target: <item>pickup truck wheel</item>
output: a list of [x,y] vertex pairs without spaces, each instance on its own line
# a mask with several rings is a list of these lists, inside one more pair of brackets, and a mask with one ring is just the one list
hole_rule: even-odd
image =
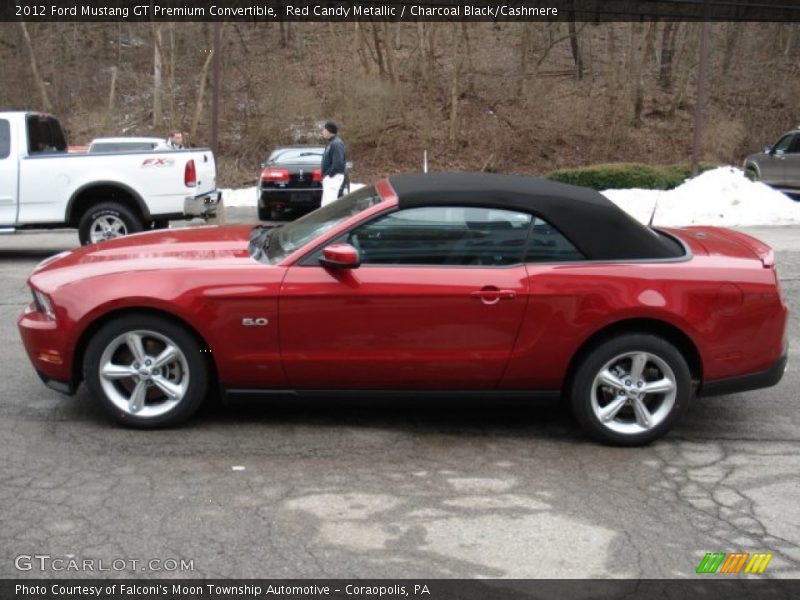
[[80,219],[78,232],[80,243],[84,245],[98,242],[142,231],[143,225],[140,219],[129,209],[123,205],[115,202],[100,203],[87,211]]
[[90,392],[119,423],[140,428],[162,427],[175,425],[189,418],[199,408],[206,396],[208,384],[207,366],[201,352],[201,346],[185,328],[165,318],[148,315],[129,315],[110,322],[96,333],[87,346],[83,368],[85,381]]
[[573,413],[585,430],[595,439],[604,443],[622,446],[637,446],[649,443],[665,434],[686,410],[693,394],[691,374],[685,359],[677,348],[662,338],[648,334],[627,334],[610,339],[593,349],[579,365],[572,380],[569,392]]
[[259,206],[258,209],[258,219],[262,221],[266,221],[270,220],[270,211],[269,207],[265,207]]

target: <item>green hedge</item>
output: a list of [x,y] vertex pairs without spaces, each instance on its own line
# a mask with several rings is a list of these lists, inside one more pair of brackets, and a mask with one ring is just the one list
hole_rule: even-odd
[[[597,190],[638,188],[666,190],[674,188],[680,185],[691,176],[691,166],[687,164],[681,164],[661,166],[655,166],[633,163],[617,163],[613,164],[595,165],[571,169],[565,169],[553,171],[544,176],[549,179],[569,184],[587,187]],[[700,172],[715,168],[719,165],[708,163],[701,163]]]

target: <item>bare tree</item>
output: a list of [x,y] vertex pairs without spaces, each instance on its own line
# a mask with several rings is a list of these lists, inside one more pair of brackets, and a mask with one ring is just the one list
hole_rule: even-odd
[[176,52],[175,37],[175,23],[170,21],[169,26],[170,58],[169,63],[169,117],[171,122],[172,128],[174,128],[176,119],[175,110],[175,96],[176,92],[175,87],[175,56]]
[[162,25],[159,23],[153,23],[154,45],[153,76],[153,128],[158,129],[162,124]]
[[365,74],[368,75],[371,73],[370,61],[367,52],[366,44],[360,21],[355,21],[354,24],[355,39],[354,44],[356,52]]
[[654,20],[649,25],[646,31],[640,60],[635,63],[635,70],[633,74],[634,92],[633,102],[634,108],[633,125],[637,126],[641,125],[641,119],[644,103],[644,82],[645,68],[653,54],[655,38],[655,33],[657,24]]
[[579,43],[578,33],[576,30],[574,7],[574,0],[570,0],[569,5],[568,18],[568,27],[570,43],[570,46],[576,71],[576,78],[580,80],[583,78],[583,60]]
[[[190,140],[195,140],[198,126],[201,118],[204,105],[204,98],[209,69],[214,53],[209,51],[201,70],[199,83],[195,106],[195,111],[190,130]],[[225,23],[223,23],[223,31],[224,27]]]
[[374,53],[375,61],[377,65],[379,73],[382,78],[386,76],[386,70],[384,64],[384,59],[378,32],[378,27],[376,23],[372,21],[371,26],[374,48]]
[[51,111],[51,104],[49,99],[44,81],[40,75],[34,50],[28,30],[24,21],[20,21],[24,41],[29,53],[31,74],[38,89],[41,97],[42,105],[43,110],[47,112]]
[[533,22],[526,22],[522,25],[519,54],[517,97],[521,97],[525,95],[527,86],[527,76],[529,57],[531,50],[531,43],[534,29]]
[[385,50],[388,74],[393,83],[397,84],[398,78],[394,44],[392,41],[392,34],[388,22],[382,22],[383,30],[383,38],[385,46]]
[[418,46],[418,63],[422,81],[425,86],[429,86],[435,67],[435,38],[434,36],[436,23],[429,22],[417,22]]
[[453,53],[452,56],[453,62],[450,91],[449,139],[451,143],[455,143],[458,123],[458,115],[460,91],[460,82],[465,61],[465,53],[463,52],[464,42],[464,29],[460,28],[456,29],[454,25]]
[[675,54],[676,39],[681,25],[680,22],[666,21],[662,30],[660,59],[659,64],[659,85],[663,90],[668,91],[672,88],[672,84],[673,58]]
[[687,26],[683,42],[680,46],[680,50],[677,55],[675,63],[676,71],[673,96],[668,111],[668,116],[674,116],[684,101],[691,75],[697,64],[697,52],[700,40],[701,30],[695,22]]
[[114,112],[115,99],[116,95],[116,83],[118,70],[116,66],[112,66],[110,70],[111,77],[105,121],[105,126],[107,127],[111,124]]
[[608,109],[608,118],[611,119],[615,111],[619,89],[619,74],[620,68],[615,29],[615,23],[611,22],[606,25],[607,29],[607,43],[608,69],[606,75],[607,105]]

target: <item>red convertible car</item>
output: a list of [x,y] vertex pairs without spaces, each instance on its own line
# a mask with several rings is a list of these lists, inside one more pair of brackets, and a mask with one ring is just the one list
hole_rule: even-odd
[[86,246],[43,261],[28,280],[34,299],[19,320],[20,333],[35,369],[47,386],[71,394],[82,381],[119,422],[139,427],[171,426],[192,416],[214,385],[227,394],[397,393],[536,397],[544,394],[563,397],[589,435],[608,444],[635,445],[653,441],[673,426],[695,396],[743,391],[777,384],[785,369],[787,311],[770,247],[742,233],[711,227],[667,229],[642,226],[595,191],[532,178],[466,173],[405,175],[387,178],[279,228],[234,226],[155,231]]

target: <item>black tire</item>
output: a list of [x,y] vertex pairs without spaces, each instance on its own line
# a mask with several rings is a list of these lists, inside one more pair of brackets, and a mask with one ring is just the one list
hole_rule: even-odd
[[[691,373],[685,359],[678,349],[666,340],[650,334],[624,334],[601,343],[588,352],[577,367],[568,390],[572,411],[579,423],[592,438],[603,443],[620,446],[637,446],[647,444],[664,435],[686,411],[694,393]],[[622,387],[615,387],[600,381],[600,373],[611,372]],[[672,392],[641,393],[650,385],[655,390],[656,381],[667,387],[672,383]],[[634,357],[645,366],[640,378],[635,377]],[[614,413],[605,421],[601,420],[603,409]]]
[[[118,423],[137,428],[152,428],[174,426],[186,420],[194,414],[202,404],[207,394],[209,368],[202,353],[203,349],[192,334],[182,326],[164,317],[142,314],[132,314],[109,322],[94,335],[87,346],[83,367],[84,380],[90,392]],[[160,367],[153,361],[166,347],[167,342],[177,349],[176,357]],[[147,366],[138,362],[128,335],[140,338],[144,361],[152,361]],[[113,365],[118,373],[114,378],[101,376],[102,365]],[[163,390],[163,386],[168,387],[179,398],[170,398]],[[141,404],[137,409],[133,406],[141,396]],[[136,373],[127,377],[122,372]],[[134,398],[140,388],[142,393]]]
[[157,219],[152,222],[152,229],[156,230],[169,228],[169,220],[167,219]]
[[753,166],[748,166],[745,171],[745,175],[749,180],[757,182],[761,180],[758,170]]
[[92,207],[83,214],[79,222],[78,230],[80,243],[84,245],[92,243],[92,231],[102,227],[103,222],[119,224],[120,228],[116,233],[111,233],[103,239],[110,239],[142,231],[144,227],[140,218],[124,205],[116,202],[104,202]]
[[258,219],[262,221],[270,221],[270,208],[263,206],[258,206]]
[[270,207],[270,218],[269,220],[273,221],[277,221],[284,220],[286,212],[282,207]]

